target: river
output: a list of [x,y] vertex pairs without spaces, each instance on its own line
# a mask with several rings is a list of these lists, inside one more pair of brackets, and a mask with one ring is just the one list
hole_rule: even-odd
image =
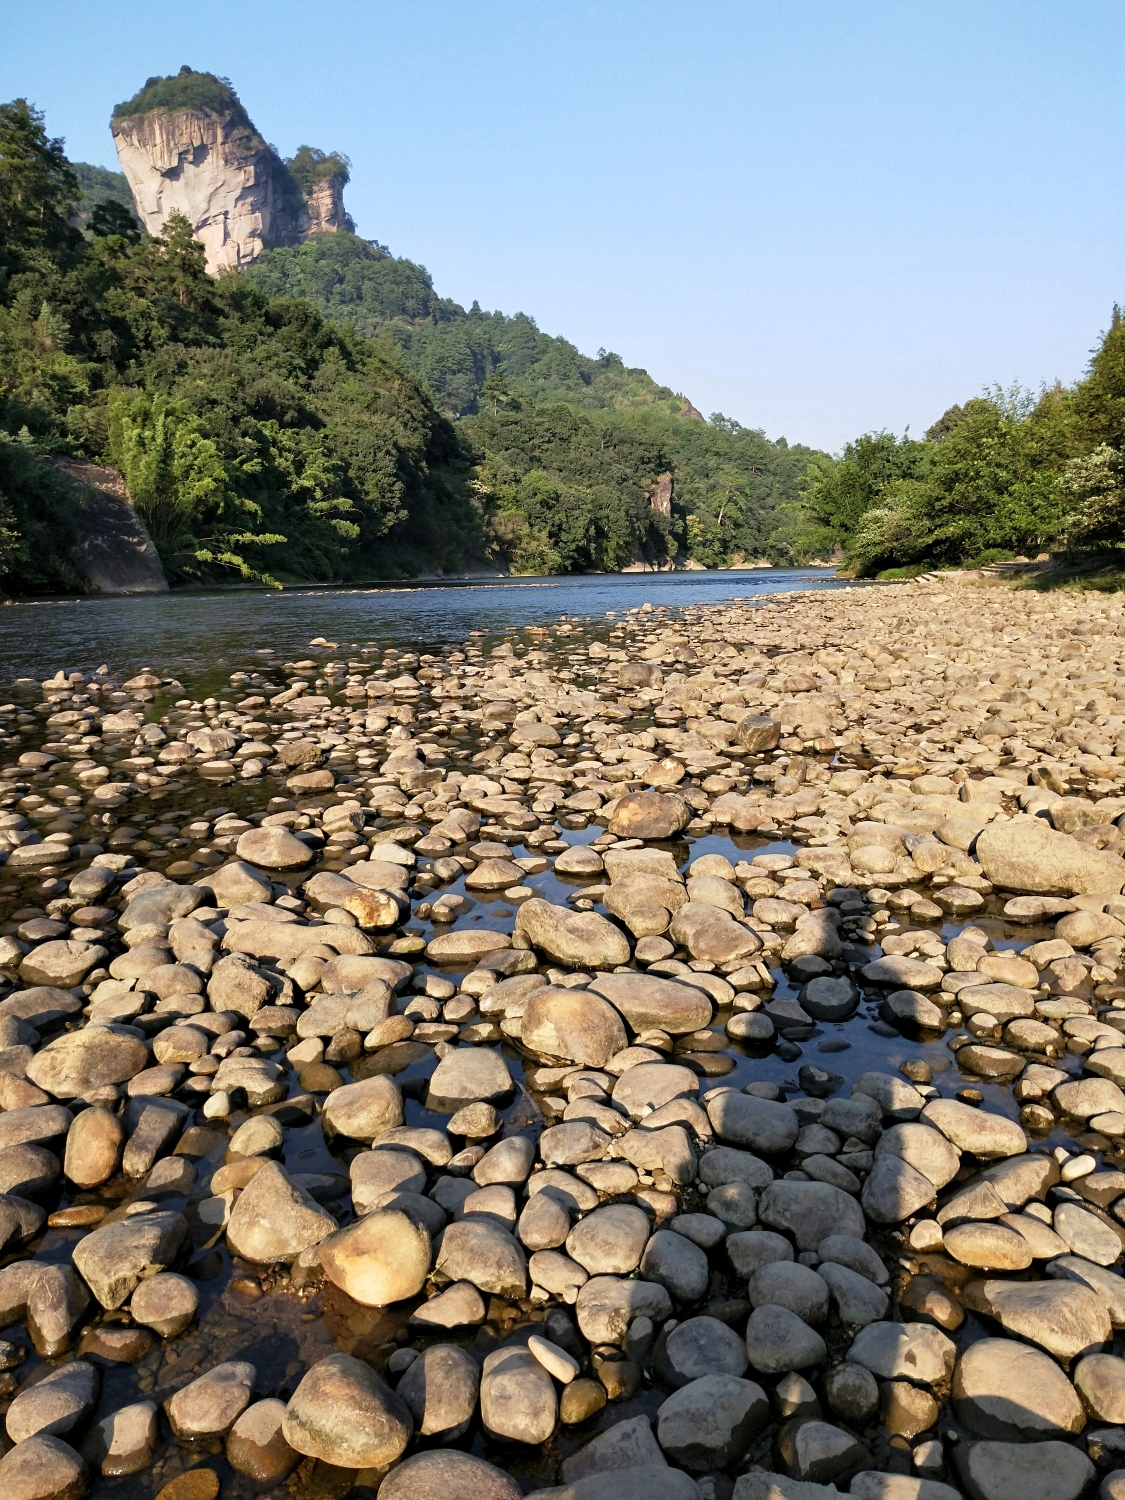
[[224,675],[256,648],[282,653],[304,652],[311,638],[322,635],[346,648],[372,640],[380,645],[435,650],[461,641],[472,630],[497,631],[572,615],[591,617],[642,605],[681,607],[842,585],[828,569],[803,568],[538,578],[471,583],[305,589],[287,591],[195,590],[161,596],[57,599],[10,602],[0,613],[0,683],[26,676],[39,680],[61,668],[88,671],[105,662],[113,672],[128,675],[145,668],[193,679],[202,672]]

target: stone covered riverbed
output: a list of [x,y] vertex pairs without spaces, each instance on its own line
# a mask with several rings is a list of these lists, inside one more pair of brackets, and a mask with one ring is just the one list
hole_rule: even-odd
[[953,579],[559,621],[416,653],[318,638],[291,661],[256,640],[221,696],[193,699],[170,662],[120,682],[110,664],[17,683],[1,708],[0,831],[0,1401],[4,1409],[3,1499],[290,1497],[301,1500],[794,1500],[1064,1500],[1125,1498],[1125,895],[1125,609],[1114,599],[1039,596]]

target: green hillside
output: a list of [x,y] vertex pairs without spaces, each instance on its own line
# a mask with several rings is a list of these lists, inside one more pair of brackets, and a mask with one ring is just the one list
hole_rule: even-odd
[[[630,559],[597,540],[595,533],[628,535],[635,556],[686,556],[714,567],[762,556],[781,562],[792,556],[782,507],[799,503],[799,484],[814,450],[773,440],[718,415],[704,422],[689,400],[606,350],[587,357],[565,338],[544,334],[529,315],[483,311],[476,302],[468,310],[437,293],[427,269],[352,234],[321,235],[295,247],[270,250],[241,274],[270,295],[307,299],[328,318],[384,345],[430,389],[436,403],[455,420],[478,449],[484,477],[505,473],[508,462],[493,447],[501,438],[488,392],[495,388],[503,404],[504,455],[510,451],[513,426],[522,429],[517,446],[527,454],[535,453],[544,425],[553,431],[554,477],[559,484],[584,466],[579,456],[562,451],[575,442],[584,451],[604,426],[611,426],[610,447],[628,427],[675,478],[671,525],[658,526],[651,512],[640,518],[632,493],[646,489],[654,476],[642,465],[580,545],[571,526],[548,505],[524,516],[531,534],[547,531],[543,543],[519,542],[512,563],[529,566],[534,558],[562,569],[621,566]],[[575,428],[551,408],[562,406],[587,419]],[[498,479],[503,508],[519,507],[504,479]],[[621,533],[622,515],[635,520]]]

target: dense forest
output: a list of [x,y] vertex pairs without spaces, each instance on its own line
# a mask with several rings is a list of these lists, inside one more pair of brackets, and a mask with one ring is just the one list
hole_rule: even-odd
[[480,557],[487,543],[466,446],[419,381],[373,343],[329,323],[308,303],[270,297],[241,278],[209,279],[187,220],[172,217],[162,237],[143,236],[130,213],[110,197],[89,212],[85,234],[77,225],[81,186],[58,141],[48,138],[41,117],[22,100],[0,109],[0,579],[9,591],[73,587],[65,556],[81,523],[82,495],[49,460],[58,454],[89,458],[118,468],[174,582],[235,577],[310,581],[399,574]]

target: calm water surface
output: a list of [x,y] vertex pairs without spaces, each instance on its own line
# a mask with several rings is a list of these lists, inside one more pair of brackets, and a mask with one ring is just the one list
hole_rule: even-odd
[[497,631],[572,615],[598,617],[651,602],[655,606],[711,605],[812,588],[844,587],[828,569],[803,568],[524,579],[498,582],[257,592],[192,592],[153,597],[20,601],[0,608],[0,682],[9,683],[22,675],[40,680],[60,668],[88,671],[105,661],[114,673],[131,673],[145,668],[186,678],[243,666],[249,652],[268,647],[283,655],[305,652],[311,638],[321,635],[345,648],[369,642],[431,651],[463,640],[471,630]]

